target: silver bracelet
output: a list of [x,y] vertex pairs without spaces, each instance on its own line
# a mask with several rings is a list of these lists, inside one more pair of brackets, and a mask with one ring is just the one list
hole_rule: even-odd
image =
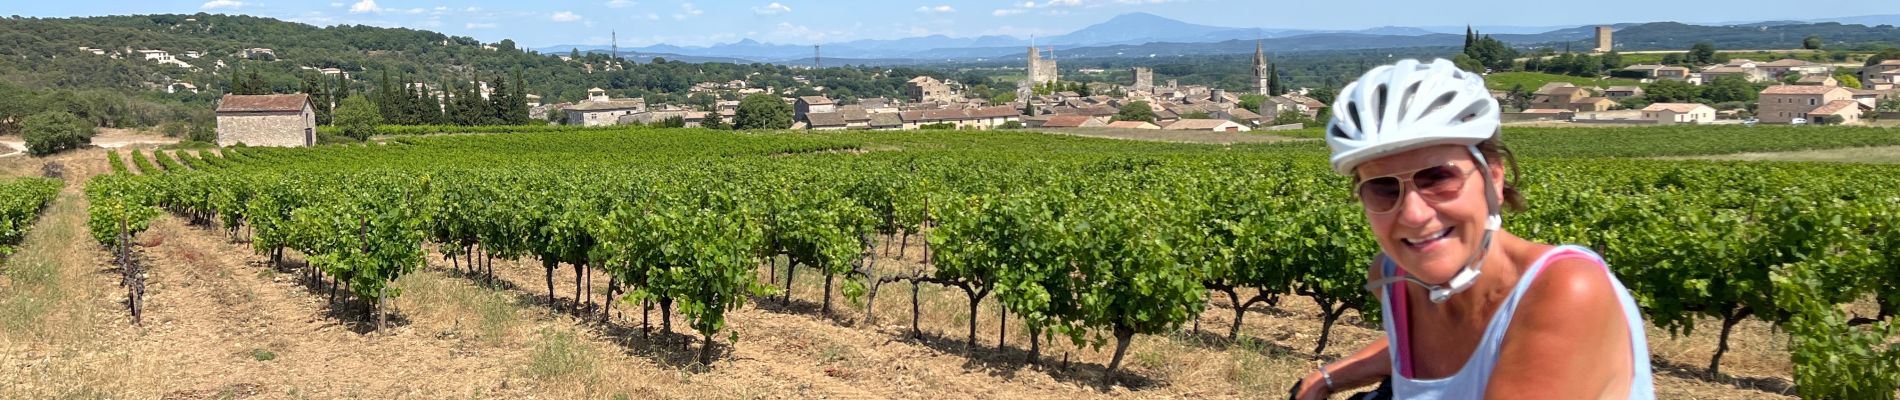
[[1318,368],[1318,371],[1321,375],[1326,385],[1329,392],[1335,390],[1333,381],[1329,373],[1325,369],[1323,365]]

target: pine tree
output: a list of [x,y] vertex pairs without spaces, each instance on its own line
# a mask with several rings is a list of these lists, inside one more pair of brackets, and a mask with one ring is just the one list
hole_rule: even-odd
[[1278,73],[1277,65],[1269,65],[1269,95],[1276,96],[1282,95],[1286,93],[1286,88]]
[[382,122],[401,125],[410,123],[403,116],[403,99],[399,97],[397,88],[390,78],[389,72],[386,68],[380,74],[376,92],[372,99],[379,114]]
[[492,125],[510,124],[513,104],[513,88],[497,74],[490,86],[493,92],[487,100],[487,114],[485,114],[485,124]]
[[1465,34],[1463,49],[1465,52],[1469,53],[1476,39],[1474,31],[1470,25],[1467,25],[1467,30]]
[[509,116],[506,123],[510,124],[519,125],[530,124],[528,101],[525,81],[521,69],[517,68],[514,72],[514,84],[512,87],[514,91],[511,95],[512,102],[509,106]]

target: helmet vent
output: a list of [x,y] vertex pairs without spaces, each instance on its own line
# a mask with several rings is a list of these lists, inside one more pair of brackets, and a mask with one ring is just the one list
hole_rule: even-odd
[[1420,88],[1422,81],[1412,83],[1405,91],[1401,99],[1401,105],[1398,110],[1399,114],[1403,115],[1407,114],[1412,110],[1411,105]]
[[1349,102],[1347,108],[1349,116],[1355,129],[1363,131],[1364,129],[1359,113],[1359,107],[1356,102]]
[[1439,109],[1450,104],[1456,96],[1456,93],[1445,93],[1436,99],[1427,108],[1424,112],[1424,114],[1430,114]]
[[1457,121],[1460,123],[1468,122],[1476,119],[1480,115],[1481,115],[1487,106],[1485,102],[1475,102],[1459,113],[1460,117]]
[[1375,119],[1379,124],[1377,128],[1382,129],[1385,115],[1386,115],[1386,103],[1388,103],[1388,86],[1382,84],[1376,88],[1375,97]]

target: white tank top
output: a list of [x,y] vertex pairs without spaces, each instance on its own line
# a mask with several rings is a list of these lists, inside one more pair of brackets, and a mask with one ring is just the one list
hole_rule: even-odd
[[[1622,309],[1630,335],[1633,374],[1628,399],[1654,399],[1654,391],[1644,325],[1635,302],[1627,290],[1608,269],[1601,257],[1587,248],[1565,244],[1541,256],[1520,279],[1509,296],[1492,317],[1480,342],[1466,362],[1456,374],[1441,379],[1411,379],[1409,346],[1408,332],[1402,329],[1409,326],[1403,323],[1405,298],[1393,296],[1391,284],[1381,289],[1386,293],[1381,302],[1384,328],[1390,345],[1393,396],[1398,399],[1482,399],[1495,366],[1502,341],[1520,300],[1547,262],[1561,257],[1586,257],[1603,267],[1613,286]],[[1378,261],[1387,277],[1397,273],[1395,264],[1388,258],[1380,256]]]

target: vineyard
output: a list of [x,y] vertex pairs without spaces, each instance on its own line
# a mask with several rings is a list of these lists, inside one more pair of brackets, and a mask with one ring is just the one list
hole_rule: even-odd
[[[300,257],[310,280],[326,281],[331,301],[341,294],[378,306],[404,294],[390,284],[437,258],[490,282],[495,258],[540,264],[548,303],[589,318],[610,319],[615,306],[659,314],[659,331],[670,331],[675,311],[698,337],[697,363],[712,366],[748,333],[730,329],[728,315],[750,302],[791,302],[797,272],[823,276],[818,313],[908,319],[913,337],[921,337],[918,288],[937,285],[963,294],[972,317],[985,298],[1001,305],[1005,319],[1030,332],[1023,363],[1044,364],[1044,343],[1057,342],[1112,351],[1106,371],[1120,371],[1134,337],[1196,329],[1203,312],[1233,312],[1232,338],[1249,311],[1306,301],[1320,310],[1321,335],[1309,355],[1323,354],[1336,323],[1376,323],[1379,303],[1363,288],[1366,264],[1377,250],[1345,179],[1326,171],[1323,147],[1312,142],[1211,146],[1113,141],[1019,133],[858,133],[827,135],[655,129],[397,138],[387,143],[302,149],[236,148],[197,152],[108,153],[113,172],[86,182],[91,238],[112,252],[133,286],[143,275],[127,255],[135,238],[165,212],[222,234],[281,264]],[[1731,329],[1746,318],[1764,321],[1788,332],[1797,391],[1812,398],[1886,398],[1900,381],[1900,322],[1900,169],[1888,166],[1573,158],[1700,154],[1809,146],[1769,134],[1705,137],[1653,152],[1659,130],[1610,133],[1616,147],[1547,130],[1506,135],[1527,157],[1520,182],[1531,207],[1506,217],[1507,230],[1534,241],[1581,244],[1600,251],[1637,298],[1646,320],[1677,335],[1718,335],[1721,346],[1707,363],[1710,374],[1719,371]],[[1889,131],[1845,130],[1818,147],[1900,143]],[[878,265],[879,256],[922,241],[923,265]],[[911,315],[870,315],[871,305],[908,290]],[[979,343],[976,317],[962,334],[970,348]],[[555,282],[571,273],[575,293],[557,293]],[[609,278],[604,292],[589,288],[596,273]],[[139,290],[128,302],[137,321]],[[1208,307],[1216,296],[1234,307]],[[387,308],[368,307],[381,321]]]

